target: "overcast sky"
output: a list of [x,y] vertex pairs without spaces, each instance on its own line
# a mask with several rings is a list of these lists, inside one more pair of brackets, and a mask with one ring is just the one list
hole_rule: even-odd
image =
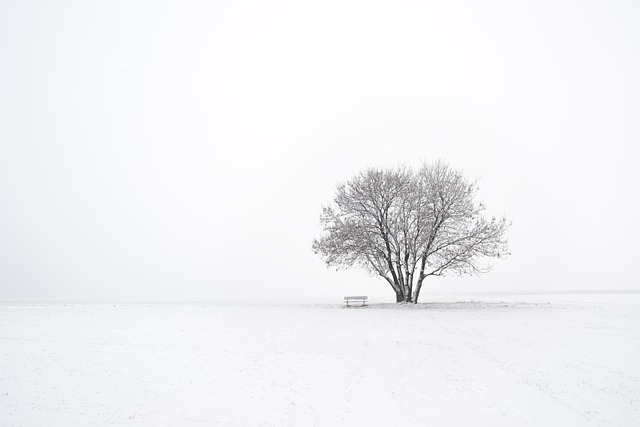
[[368,166],[415,165],[440,158],[480,180],[480,196],[491,214],[506,215],[514,221],[509,236],[512,257],[494,263],[494,270],[481,278],[437,278],[425,283],[424,291],[510,291],[638,288],[640,180],[640,8],[635,1],[334,1],[174,1],[42,2],[0,1],[0,298],[145,299],[210,299],[242,296],[338,300],[345,294],[395,297],[388,284],[359,272],[330,271],[311,251],[311,240],[320,234],[319,208],[332,198],[336,185]]

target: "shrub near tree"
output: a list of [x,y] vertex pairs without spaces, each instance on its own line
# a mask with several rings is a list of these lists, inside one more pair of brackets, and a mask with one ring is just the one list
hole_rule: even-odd
[[442,160],[429,164],[424,164],[416,171],[406,167],[390,169],[370,168],[338,186],[333,203],[323,207],[320,219],[323,230],[322,236],[313,241],[312,248],[325,262],[327,266],[342,269],[359,267],[386,280],[395,292],[397,302],[417,302],[425,279],[430,276],[480,274],[489,271],[490,266],[483,262],[488,258],[500,258],[509,254],[505,235],[509,225],[506,218],[486,218],[484,205],[476,201],[477,183],[464,178],[461,172],[453,169]]

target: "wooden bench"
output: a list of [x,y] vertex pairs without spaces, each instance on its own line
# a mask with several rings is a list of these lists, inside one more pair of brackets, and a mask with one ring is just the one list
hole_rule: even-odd
[[361,302],[360,306],[366,306],[368,297],[366,296],[346,296],[345,295],[344,300],[348,308],[350,305],[348,304],[355,302]]

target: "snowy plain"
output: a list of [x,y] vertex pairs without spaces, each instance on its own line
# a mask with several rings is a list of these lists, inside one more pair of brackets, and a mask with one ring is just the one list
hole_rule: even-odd
[[541,295],[422,295],[422,305],[373,304],[368,308],[344,308],[340,304],[315,305],[200,303],[164,304],[0,302],[0,426],[206,426],[395,425],[446,426],[640,426],[640,293]]

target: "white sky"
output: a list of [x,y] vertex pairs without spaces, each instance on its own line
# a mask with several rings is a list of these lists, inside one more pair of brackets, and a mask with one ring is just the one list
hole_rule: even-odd
[[0,1],[0,298],[151,299],[224,298],[242,296],[337,300],[346,293],[394,297],[387,284],[362,273],[328,271],[309,247],[319,232],[320,205],[332,199],[335,184],[370,166],[414,165],[439,158],[481,180],[480,198],[495,215],[504,213],[515,222],[509,234],[512,256],[484,277],[433,279],[424,292],[454,290],[540,290],[640,288],[636,263],[640,255],[638,142],[640,138],[640,5],[633,1],[361,1],[310,2],[302,1],[179,1],[39,2]]

